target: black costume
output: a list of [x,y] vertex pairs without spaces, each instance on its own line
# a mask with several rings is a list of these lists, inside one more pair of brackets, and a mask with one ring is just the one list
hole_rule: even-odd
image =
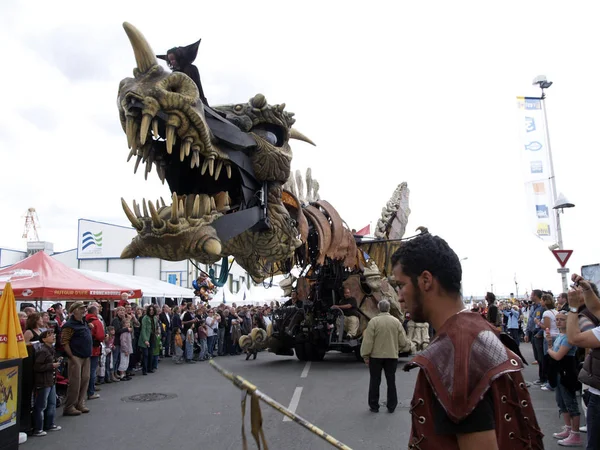
[[156,55],[158,59],[162,59],[168,62],[168,57],[167,55],[171,53],[175,55],[178,66],[172,67],[173,71],[183,72],[187,75],[194,81],[198,88],[199,92],[199,96],[204,105],[209,106],[208,102],[204,94],[200,78],[199,72],[196,66],[192,64],[196,57],[201,40],[196,41],[198,42],[182,47],[183,46],[173,48],[168,50],[166,55]]

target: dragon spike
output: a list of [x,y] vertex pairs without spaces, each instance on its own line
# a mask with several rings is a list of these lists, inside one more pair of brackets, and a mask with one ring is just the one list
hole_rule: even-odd
[[152,202],[150,200],[148,203],[153,225],[156,228],[162,228],[163,223],[158,214]]
[[171,215],[170,222],[173,224],[177,224],[179,223],[178,202],[178,198],[176,192],[173,192],[171,210]]
[[131,223],[136,229],[141,230],[143,226],[142,222],[136,217],[129,207],[126,202],[122,197],[121,199],[121,203],[124,211],[127,217]]
[[290,128],[290,139],[294,139],[303,141],[308,143],[314,146],[316,146],[316,144],[311,140],[307,137],[294,128]]
[[123,22],[123,27],[129,39],[133,49],[136,61],[137,69],[142,73],[144,73],[154,66],[158,65],[155,55],[148,42],[140,31],[132,25],[127,22]]

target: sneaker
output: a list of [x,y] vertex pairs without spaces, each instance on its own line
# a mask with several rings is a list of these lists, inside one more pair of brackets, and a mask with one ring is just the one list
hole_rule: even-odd
[[88,396],[88,400],[91,400],[100,398],[100,395],[98,394],[94,394],[90,396]]
[[567,439],[571,432],[571,427],[565,425],[564,427],[563,425],[563,431],[562,431],[558,433],[554,433],[553,436],[556,439]]
[[583,442],[579,433],[575,433],[571,432],[569,436],[565,439],[558,441],[558,445],[563,446],[571,447],[582,446]]
[[61,426],[53,425],[51,427],[46,430],[47,431],[58,431],[62,429],[62,427]]
[[542,381],[538,379],[539,380],[534,381],[533,384],[536,385],[542,385],[546,383],[544,382],[542,382]]
[[547,384],[546,384],[541,387],[541,390],[545,391],[549,391],[553,392],[554,390],[555,389],[551,387]]
[[37,430],[32,433],[32,436],[39,437],[46,436],[47,434],[48,433],[42,430]]
[[587,425],[582,425],[584,426],[580,426],[579,431],[585,433],[587,433]]

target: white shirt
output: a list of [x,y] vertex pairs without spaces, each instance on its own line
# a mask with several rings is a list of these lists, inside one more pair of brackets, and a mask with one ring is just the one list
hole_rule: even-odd
[[551,336],[555,337],[559,335],[559,331],[557,326],[556,323],[556,316],[558,312],[555,310],[547,310],[543,312],[542,318],[544,318],[548,317],[550,320],[550,332]]
[[267,327],[271,324],[271,320],[269,316],[263,316],[263,319],[265,323],[266,328]]
[[[596,338],[600,343],[600,326],[597,327],[591,330]],[[596,395],[600,396],[600,390],[592,387],[587,387],[589,388],[589,392],[595,395]]]
[[214,335],[215,333],[213,327],[214,326],[217,324],[216,321],[213,317],[209,316],[208,316],[205,321],[205,323],[207,326],[207,337],[215,336]]

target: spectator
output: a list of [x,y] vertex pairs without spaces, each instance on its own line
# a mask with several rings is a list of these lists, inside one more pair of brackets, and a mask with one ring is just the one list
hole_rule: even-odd
[[588,331],[582,332],[579,327],[579,309],[583,303],[595,318],[600,318],[600,300],[592,288],[592,284],[577,274],[573,274],[572,280],[578,286],[568,293],[569,314],[567,320],[567,334],[569,344],[584,348],[592,349],[586,357],[581,371],[579,375],[579,381],[589,386],[588,393],[586,425],[587,425],[587,450],[597,450],[600,446],[600,325]]
[[511,337],[518,345],[520,344],[519,329],[519,319],[521,315],[518,307],[519,306],[515,305],[511,307],[509,305],[503,312],[504,316],[508,319],[507,328],[507,332]]
[[173,357],[176,364],[180,364],[183,363],[183,346],[184,346],[180,328],[176,326],[173,330],[174,334],[174,343],[175,347],[174,348],[175,352]]
[[538,364],[538,374],[539,378],[533,383],[537,385],[544,385],[548,382],[547,377],[543,369],[543,333],[539,323],[542,319],[542,315],[544,308],[541,303],[541,298],[543,294],[541,290],[537,289],[532,291],[530,298],[532,305],[529,311],[527,326],[527,333],[525,337],[525,342],[531,342],[532,344],[534,359],[537,361],[533,364]]
[[380,312],[377,316],[370,320],[364,334],[360,352],[362,357],[369,368],[370,378],[368,401],[371,412],[379,412],[379,393],[381,381],[381,371],[384,371],[387,384],[387,408],[390,413],[394,412],[397,405],[397,397],[395,377],[400,349],[406,347],[407,342],[402,325],[399,320],[389,314],[390,304],[387,300],[381,300],[378,304]]
[[55,335],[52,328],[42,332],[40,336],[40,340],[43,344],[38,347],[35,353],[35,361],[33,366],[34,372],[34,398],[33,425],[33,436],[45,436],[48,431],[59,431],[62,427],[55,425],[56,403],[55,371],[61,364],[54,360],[55,352],[53,346],[55,343]]
[[85,317],[86,322],[90,325],[92,340],[92,351],[90,359],[90,376],[87,393],[88,400],[96,399],[100,397],[96,392],[96,374],[101,351],[101,346],[105,336],[105,332],[104,327],[98,316],[99,311],[97,306],[93,305],[88,308],[88,313]]
[[171,356],[172,325],[171,310],[169,306],[165,304],[162,309],[162,311],[159,316],[160,321],[162,330],[161,334],[162,338],[164,352],[163,356],[167,357]]
[[156,345],[156,336],[158,328],[158,319],[156,315],[156,307],[153,305],[149,305],[145,315],[142,320],[140,335],[138,345],[142,350],[142,371],[143,375],[147,375],[149,373],[154,373],[153,364],[153,352]]
[[[550,294],[542,294],[542,304],[544,308],[541,322],[537,319],[535,319],[538,326],[543,330],[548,330],[554,339],[558,336],[559,332],[556,322],[556,317],[557,313],[555,306],[554,297]],[[550,358],[548,354],[548,344],[545,339],[543,342],[543,373],[545,374],[548,381],[542,386],[542,390],[549,391],[553,391],[556,386],[556,373],[554,369],[554,365],[550,365]]]
[[130,356],[133,352],[132,339],[133,338],[131,330],[131,320],[128,316],[124,320],[120,341],[120,361],[118,369],[118,375],[121,380],[130,381],[132,378],[126,374],[129,366],[129,360]]
[[69,381],[66,400],[62,415],[71,416],[76,416],[90,411],[85,405],[85,398],[88,387],[90,372],[90,357],[92,353],[92,337],[90,329],[83,319],[85,314],[86,308],[84,304],[78,301],[71,305],[69,312],[71,315],[68,321],[64,323],[62,330],[62,343],[65,351],[69,359],[68,370],[68,377]]
[[562,431],[553,434],[553,437],[559,440],[558,444],[562,446],[582,446],[581,436],[579,432],[580,420],[580,412],[576,393],[578,389],[577,372],[575,357],[576,347],[568,343],[566,332],[566,327],[567,315],[563,312],[558,312],[556,319],[560,333],[555,337],[548,331],[545,336],[549,347],[548,352],[549,357],[555,362],[556,368],[556,399],[559,410],[559,414],[563,415],[565,424]]
[[43,321],[42,317],[40,313],[34,312],[27,316],[26,325],[26,330],[23,337],[26,344],[28,344],[32,342],[36,342],[40,341],[41,332],[42,334]]

